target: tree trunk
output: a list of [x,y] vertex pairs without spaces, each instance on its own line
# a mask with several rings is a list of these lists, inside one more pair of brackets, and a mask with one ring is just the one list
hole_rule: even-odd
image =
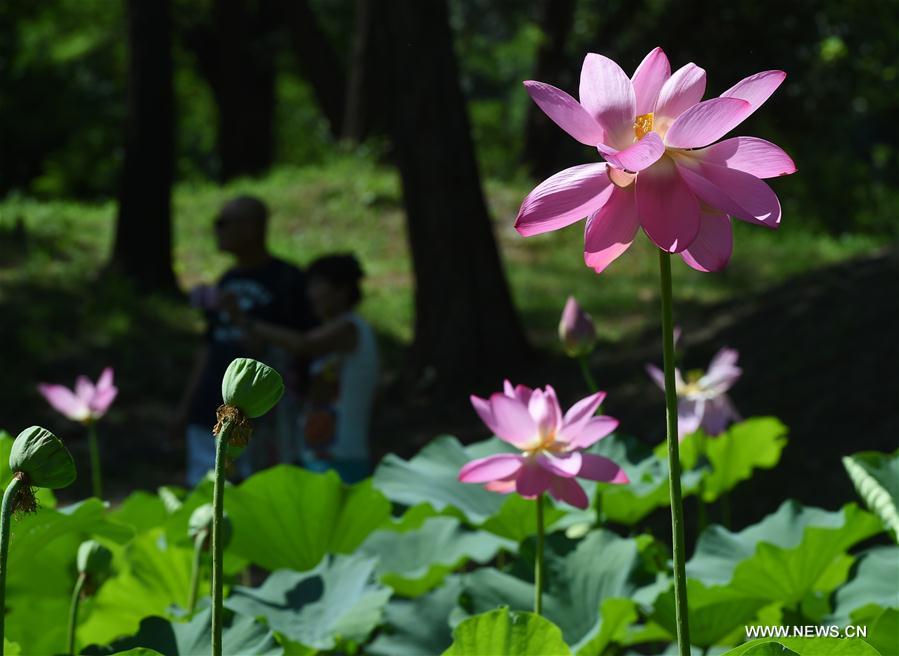
[[174,290],[176,286],[171,260],[171,215],[170,196],[173,173],[173,103],[170,0],[128,0],[127,9],[129,56],[125,152],[114,247],[110,268],[132,279],[141,289]]
[[[543,37],[537,53],[533,79],[549,83],[557,87],[570,89],[574,78],[571,65],[566,57],[565,48],[572,26],[576,0],[542,0],[538,21]],[[559,170],[561,161],[560,146],[563,142],[558,127],[533,103],[529,103],[526,119],[523,157],[531,173],[537,177],[545,177]]]
[[310,84],[320,107],[329,124],[332,135],[338,139],[342,134],[345,105],[346,80],[340,61],[326,35],[321,29],[313,13],[306,0],[280,0],[280,6],[300,69]]
[[489,379],[493,384],[511,369],[518,369],[530,350],[509,293],[480,184],[465,102],[461,92],[445,0],[392,0],[386,4],[384,15],[392,46],[392,73],[397,83],[391,91],[394,139],[404,194],[408,233],[416,280],[414,356],[418,367],[433,370],[440,387]]

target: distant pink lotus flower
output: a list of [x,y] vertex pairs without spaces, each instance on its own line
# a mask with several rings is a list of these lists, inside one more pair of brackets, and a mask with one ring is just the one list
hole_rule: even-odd
[[53,384],[39,384],[38,389],[51,406],[66,417],[74,421],[89,424],[104,416],[117,395],[118,390],[113,383],[114,370],[110,367],[106,367],[102,372],[96,384],[92,383],[86,376],[79,376],[76,380],[74,391],[61,385]]
[[558,330],[560,339],[566,353],[571,357],[584,357],[593,351],[597,338],[596,331],[592,317],[582,309],[573,296],[569,296],[563,310]]
[[660,249],[679,254],[689,266],[701,271],[722,270],[731,256],[733,244],[731,217],[775,229],[781,221],[781,208],[777,196],[761,179],[791,174],[797,170],[791,158],[780,147],[756,137],[735,137],[714,144],[760,107],[787,77],[783,71],[766,71],[747,77],[716,98],[703,101],[707,73],[691,62],[671,74],[669,61],[660,47],[647,54],[630,79],[615,62],[599,54],[588,54],[583,63],[579,90],[580,102],[558,88],[535,80],[523,83],[532,99],[556,124],[581,143],[595,147],[606,161],[584,164],[561,171],[538,185],[523,201],[515,225],[520,234],[528,236],[559,229],[588,216],[585,233],[585,263],[599,273],[630,246],[639,226]]
[[583,399],[570,408],[563,416],[555,391],[551,386],[534,390],[522,385],[514,387],[506,380],[504,393],[495,393],[487,400],[472,395],[471,401],[478,415],[497,436],[520,450],[521,454],[505,453],[470,461],[460,469],[459,480],[468,483],[486,483],[486,489],[502,493],[516,492],[524,498],[534,498],[547,491],[555,498],[580,508],[586,508],[590,502],[575,477],[613,483],[627,483],[628,479],[624,471],[611,459],[581,451],[615,431],[619,421],[607,416],[593,416],[606,394],[599,392]]
[[[735,349],[723,348],[713,358],[707,371],[689,372],[685,381],[679,369],[675,370],[678,405],[678,435],[680,440],[701,428],[708,436],[716,436],[724,432],[730,423],[741,419],[726,392],[736,383],[743,371],[736,365],[739,355]],[[648,374],[664,392],[664,373],[657,367],[648,363],[646,367]]]

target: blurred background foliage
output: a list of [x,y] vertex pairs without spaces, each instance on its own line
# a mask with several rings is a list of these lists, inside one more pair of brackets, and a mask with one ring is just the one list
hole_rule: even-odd
[[[801,208],[805,220],[830,233],[865,232],[895,236],[899,164],[896,85],[899,68],[899,10],[894,2],[853,3],[803,0],[789,3],[752,0],[676,2],[672,0],[570,0],[570,23],[564,33],[559,78],[544,80],[574,93],[581,58],[586,51],[606,53],[630,72],[649,48],[661,44],[675,67],[692,60],[709,69],[708,96],[718,94],[744,76],[768,68],[783,68],[790,75],[767,111],[755,114],[740,132],[763,135],[792,153],[802,174],[778,183],[787,216]],[[0,7],[0,194],[100,200],[116,196],[123,155],[122,141],[127,61],[125,14],[122,2],[71,0],[5,0]],[[520,81],[534,76],[537,51],[547,39],[540,3],[509,0],[455,0],[449,4],[462,86],[467,99],[479,161],[484,177],[520,180],[533,169],[526,160],[524,133],[530,105]],[[221,164],[216,148],[217,113],[213,91],[201,68],[189,35],[211,15],[213,0],[177,0],[173,3],[176,179],[183,182],[221,178]],[[335,140],[285,34],[276,31],[268,42],[275,64],[274,165],[306,165],[326,162],[336,151]],[[310,0],[309,5],[343,69],[347,67],[354,26],[354,3],[342,0]],[[553,170],[584,159],[582,150],[561,140],[552,162]],[[388,155],[384,139],[374,135],[362,146],[377,157]]]

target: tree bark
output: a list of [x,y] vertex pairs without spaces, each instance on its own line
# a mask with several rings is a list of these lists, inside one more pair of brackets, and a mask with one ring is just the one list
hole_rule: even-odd
[[486,380],[493,382],[520,366],[531,353],[508,289],[480,183],[465,101],[461,92],[445,0],[393,0],[385,4],[384,15],[392,47],[391,68],[396,85],[391,89],[394,140],[403,189],[408,235],[416,279],[414,356],[417,367],[432,370],[440,387]]
[[300,69],[310,84],[322,111],[329,124],[332,135],[338,139],[342,134],[345,108],[346,79],[341,63],[327,36],[320,27],[306,0],[280,0],[280,7]]
[[[543,37],[536,56],[533,79],[546,82],[561,88],[570,87],[573,81],[572,68],[566,56],[565,46],[569,39],[575,11],[575,0],[542,0],[540,7],[539,26]],[[559,129],[534,103],[529,103],[526,118],[523,157],[531,173],[536,177],[545,177],[559,170],[561,161],[560,146],[563,142],[560,138]]]
[[127,11],[129,55],[128,71],[127,114],[125,130],[125,151],[114,245],[110,268],[128,277],[141,289],[173,291],[177,288],[171,262],[171,209],[170,200],[174,153],[170,0],[127,0]]
[[244,175],[257,175],[269,169],[274,160],[275,54],[278,44],[278,8],[273,0],[215,0],[210,21],[195,26],[186,33],[185,40],[197,59],[200,70],[212,89],[218,113],[217,148],[219,159],[219,178],[225,180]]

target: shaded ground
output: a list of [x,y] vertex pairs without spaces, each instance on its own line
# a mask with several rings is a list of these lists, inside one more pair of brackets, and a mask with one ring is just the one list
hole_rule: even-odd
[[[704,367],[720,345],[738,347],[745,374],[732,395],[744,416],[771,414],[780,417],[792,431],[780,468],[763,473],[733,496],[740,525],[771,512],[786,497],[832,508],[855,497],[839,461],[843,455],[865,449],[894,450],[899,427],[896,367],[899,363],[899,312],[896,304],[899,258],[895,249],[798,276],[765,292],[714,305],[681,300],[676,304],[677,322],[685,328],[686,368]],[[168,427],[198,334],[197,317],[175,299],[143,298],[115,280],[88,281],[56,275],[34,281],[0,285],[0,341],[5,355],[0,383],[0,425],[14,433],[32,423],[45,424],[67,440],[84,473],[88,470],[84,432],[52,412],[34,390],[35,381],[70,383],[74,371],[96,376],[106,363],[115,363],[122,395],[101,427],[105,466],[111,496],[182,481],[184,445],[169,440]],[[467,401],[469,391],[486,395],[496,387],[451,393],[458,401],[435,403],[431,394],[390,383],[402,358],[402,345],[381,336],[389,370],[375,428],[377,452],[395,451],[408,457],[435,435],[452,433],[467,441],[487,436]],[[599,346],[592,364],[598,381],[609,393],[606,411],[622,420],[622,429],[652,444],[662,440],[662,395],[644,375],[644,363],[661,361],[655,330]],[[544,354],[509,377],[533,385],[554,384],[567,403],[585,394],[577,365],[561,357]],[[50,268],[66,257],[65,249],[49,243],[31,244],[11,233],[0,240],[0,270],[14,268],[27,257],[45,257]],[[74,498],[88,494],[88,477],[84,474],[69,493]],[[654,307],[651,296],[640,302]]]

